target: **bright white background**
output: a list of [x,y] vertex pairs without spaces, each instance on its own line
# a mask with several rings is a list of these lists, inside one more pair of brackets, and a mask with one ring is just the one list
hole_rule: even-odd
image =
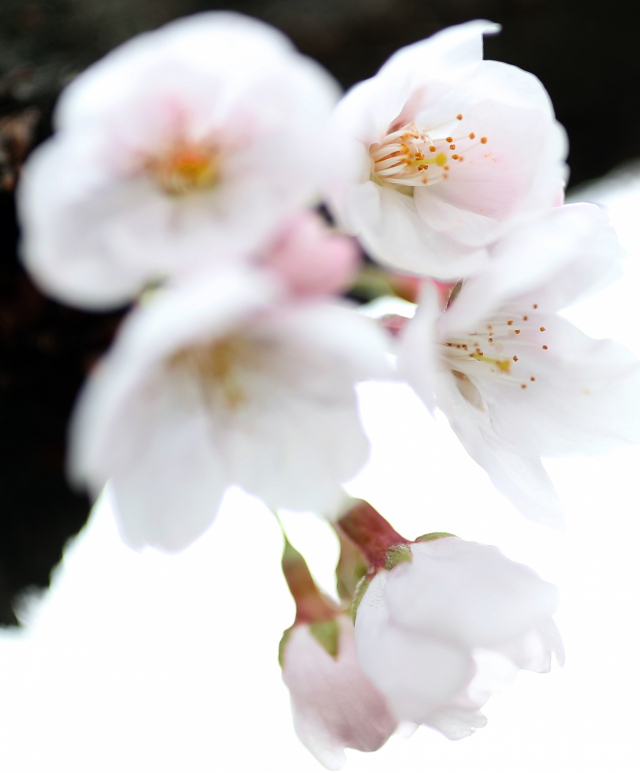
[[[296,739],[291,726],[288,699],[276,660],[281,632],[292,623],[293,605],[279,571],[281,537],[275,520],[256,501],[232,490],[212,530],[180,555],[133,551],[121,543],[107,504],[95,508],[90,525],[69,549],[51,594],[25,609],[26,631],[0,634],[0,767],[8,773],[301,773],[323,770]],[[406,387],[387,384],[362,389],[362,414],[374,446],[370,464],[349,489],[371,501],[408,539],[437,529],[498,546],[511,558],[526,563],[561,588],[561,605],[557,618],[567,649],[567,665],[546,675],[521,673],[513,684],[485,706],[489,725],[464,741],[449,742],[432,730],[420,729],[408,742],[395,737],[377,754],[350,752],[346,772],[432,771],[436,773],[632,773],[639,769],[640,615],[640,448],[627,449],[603,458],[549,461],[548,468],[567,507],[567,530],[559,533],[527,522],[494,491],[483,471],[469,459],[441,417],[434,422]],[[615,337],[640,356],[640,216],[640,178],[630,177],[611,187],[592,188],[582,196],[605,204],[629,253],[627,277],[603,293],[567,314],[593,337]],[[306,554],[319,581],[329,590],[338,549],[328,527],[312,515],[289,515],[286,520],[292,542]]]

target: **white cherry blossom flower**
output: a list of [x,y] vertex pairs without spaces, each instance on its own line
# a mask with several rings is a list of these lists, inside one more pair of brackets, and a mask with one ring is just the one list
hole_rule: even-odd
[[363,672],[356,654],[353,623],[345,614],[339,616],[323,625],[337,625],[339,632],[335,654],[330,654],[314,634],[311,624],[298,624],[291,628],[282,648],[283,679],[290,691],[294,725],[299,738],[321,763],[330,770],[340,770],[346,761],[344,748],[352,748],[367,752],[378,750],[396,730],[397,722],[384,697]]
[[619,251],[613,230],[606,223],[606,217],[593,205],[570,205],[552,209],[546,216],[509,235],[492,249],[492,269],[457,286],[443,312],[437,287],[428,282],[414,318],[405,327],[398,368],[431,410],[440,407],[471,456],[488,472],[495,486],[528,518],[555,525],[561,522],[561,506],[539,457],[603,452],[627,443],[640,442],[640,364],[627,349],[611,340],[591,340],[556,312],[609,282],[619,272]]
[[369,678],[386,697],[399,719],[433,727],[451,739],[462,738],[487,723],[479,710],[493,693],[503,688],[520,668],[540,672],[549,671],[553,651],[561,665],[564,657],[561,640],[551,616],[557,607],[556,587],[540,579],[531,569],[508,559],[496,548],[447,536],[405,546],[406,556],[392,570],[381,569],[371,580],[357,608],[355,627],[356,648],[361,666]]
[[455,279],[483,268],[487,259],[485,248],[521,218],[552,206],[562,183],[567,146],[564,131],[556,121],[547,92],[534,76],[508,64],[482,60],[482,35],[498,31],[499,26],[485,21],[475,21],[443,30],[432,37],[400,50],[384,65],[376,76],[349,90],[336,109],[334,119],[338,147],[329,194],[335,214],[377,260],[397,269],[442,279]]
[[24,232],[23,255],[31,273],[46,291],[71,304],[89,307],[109,307],[129,301],[144,285],[188,268],[193,261],[208,263],[259,248],[293,212],[318,196],[324,171],[328,119],[339,92],[335,82],[318,64],[298,54],[280,32],[257,20],[227,12],[210,12],[179,20],[123,44],[77,77],[64,91],[54,116],[57,132],[29,157],[19,191],[19,209]]
[[96,367],[79,402],[73,422],[69,470],[73,480],[96,494],[110,477],[124,537],[135,546],[146,544],[179,550],[199,536],[213,520],[226,487],[235,482],[273,507],[322,511],[342,499],[341,483],[355,474],[368,458],[368,443],[359,422],[354,383],[387,374],[386,343],[377,327],[346,306],[321,300],[298,302],[288,299],[274,280],[255,271],[238,270],[199,276],[196,281],[165,290],[132,313],[125,322],[110,353]]

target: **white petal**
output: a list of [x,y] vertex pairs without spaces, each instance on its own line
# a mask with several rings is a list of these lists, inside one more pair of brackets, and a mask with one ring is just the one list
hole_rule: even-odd
[[[501,383],[500,379],[477,381],[486,403],[495,434],[518,449],[524,455],[560,455],[601,453],[623,445],[640,441],[640,363],[625,347],[611,340],[594,340],[585,335],[561,316],[532,313],[529,318],[531,329],[523,328],[520,335],[527,346],[518,349],[519,359],[511,369],[514,374],[521,373],[528,389],[519,389],[511,383]],[[536,382],[528,381],[532,375]]]
[[481,19],[446,28],[426,39],[403,48],[396,52],[381,69],[379,75],[386,79],[398,78],[405,73],[411,73],[413,89],[427,82],[440,80],[449,81],[466,80],[477,74],[483,58],[483,35],[497,33],[501,26]]
[[444,279],[456,279],[463,274],[477,272],[485,263],[488,257],[485,251],[455,243],[448,235],[433,231],[418,215],[414,199],[390,187],[383,187],[369,181],[351,191],[348,219],[365,248],[379,261],[397,270]]
[[461,642],[470,648],[491,647],[523,635],[539,620],[552,614],[557,607],[557,591],[555,587],[541,580],[530,568],[508,559],[495,547],[449,537],[411,545],[413,561],[399,565],[390,574],[384,589],[384,597],[387,603],[391,620],[407,629],[424,632],[449,641]]
[[398,375],[406,379],[433,414],[437,406],[436,393],[437,383],[437,374],[441,368],[437,359],[433,342],[436,337],[436,323],[440,314],[438,290],[433,283],[428,282],[424,285],[419,304],[412,319],[406,325],[403,331],[398,354]]
[[225,435],[225,448],[238,483],[273,506],[294,509],[329,510],[341,501],[343,494],[340,484],[358,471],[368,458],[368,442],[360,425],[354,389],[355,382],[374,377],[389,376],[389,368],[385,354],[387,343],[373,322],[356,315],[351,309],[324,303],[302,305],[261,320],[259,328],[250,334],[269,354],[270,368],[262,375],[253,373],[247,387],[249,397],[246,410],[238,412],[234,430]]
[[487,723],[486,718],[478,711],[472,709],[460,708],[443,708],[430,716],[427,725],[437,730],[450,740],[459,740],[468,736],[474,733],[476,729],[484,727]]
[[471,456],[489,475],[494,486],[518,508],[522,514],[534,521],[557,527],[562,525],[562,509],[552,484],[537,455],[529,453],[499,437],[492,427],[491,418],[485,407],[476,407],[464,396],[454,378],[443,374],[437,393],[438,405],[445,414],[450,424]]
[[470,656],[462,647],[397,626],[389,617],[388,610],[381,600],[387,573],[381,571],[372,581],[360,604],[356,619],[356,647],[362,668],[372,681],[388,699],[393,710],[400,719],[420,723],[424,723],[440,704],[446,703],[466,684],[473,674],[473,664]]
[[137,548],[146,544],[170,550],[181,550],[202,534],[215,518],[222,495],[230,481],[210,439],[206,417],[203,413],[186,410],[176,399],[167,381],[153,374],[143,383],[131,387],[128,393],[115,395],[110,388],[119,391],[118,372],[103,371],[94,382],[90,383],[76,411],[72,431],[72,471],[76,478],[89,483],[96,494],[111,475],[120,529],[125,540]]
[[488,270],[466,281],[457,299],[439,324],[443,333],[463,330],[472,331],[477,323],[505,301],[516,301],[530,309],[534,303],[546,312],[562,309],[592,294],[619,277],[621,254],[614,231],[608,224],[606,216],[597,206],[587,204],[557,206],[543,216],[522,225],[503,237],[491,250],[491,261]]

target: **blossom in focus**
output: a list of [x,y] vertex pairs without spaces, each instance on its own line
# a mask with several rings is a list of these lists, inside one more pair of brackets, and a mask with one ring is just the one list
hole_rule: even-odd
[[320,299],[300,303],[290,299],[272,277],[252,270],[237,270],[198,276],[196,281],[161,291],[128,316],[110,353],[94,368],[73,418],[69,469],[72,479],[97,494],[110,477],[124,537],[135,546],[147,544],[179,550],[199,536],[213,520],[226,487],[235,483],[275,508],[325,510],[343,499],[340,484],[355,474],[368,458],[368,443],[360,424],[354,387],[356,382],[387,375],[386,341],[373,322],[354,313],[350,307]]
[[496,548],[448,536],[428,535],[427,540],[405,546],[402,557],[391,570],[380,569],[370,582],[357,608],[355,627],[356,649],[361,666],[369,678],[386,697],[398,719],[433,727],[452,740],[464,737],[487,723],[479,710],[492,694],[507,686],[520,668],[543,673],[549,670],[553,651],[562,665],[563,651],[560,637],[551,616],[558,605],[556,587],[540,579],[531,569],[508,559]]
[[[374,751],[381,747],[395,730],[397,722],[384,697],[363,672],[356,654],[353,623],[347,615],[341,614],[332,621],[318,624],[299,624],[291,628],[282,653],[283,678],[290,691],[295,729],[300,739],[325,767],[331,770],[339,770],[345,762],[344,748],[348,747],[367,752]],[[325,629],[330,625],[336,626],[337,634],[335,654],[330,654],[313,633]]]
[[210,12],[179,20],[123,44],[77,77],[62,94],[54,119],[57,132],[29,157],[19,189],[19,210],[24,233],[23,256],[33,276],[47,292],[74,305],[99,308],[126,303],[147,284],[191,268],[194,262],[208,264],[260,248],[296,210],[318,197],[324,172],[327,122],[339,93],[336,83],[318,64],[298,54],[280,32],[257,20],[227,12]]
[[561,521],[561,506],[539,457],[605,452],[623,444],[640,442],[640,363],[626,348],[611,340],[591,340],[557,312],[611,281],[619,272],[619,248],[613,231],[595,205],[562,205],[503,239],[492,250],[492,269],[457,286],[443,311],[438,288],[428,282],[414,318],[405,326],[398,368],[430,409],[440,408],[472,457],[488,472],[494,485],[528,518],[556,525]]
[[375,77],[359,84],[346,94],[335,110],[336,156],[329,193],[333,211],[346,228],[356,235],[374,258],[395,269],[443,279],[456,279],[484,268],[488,257],[485,247],[525,216],[550,208],[561,190],[567,146],[563,129],[556,121],[547,92],[534,76],[508,64],[482,60],[482,35],[500,29],[487,21],[475,21],[450,28],[396,52]]

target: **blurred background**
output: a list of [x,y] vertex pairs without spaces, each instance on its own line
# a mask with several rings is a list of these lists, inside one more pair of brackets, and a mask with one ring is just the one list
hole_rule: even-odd
[[[60,595],[41,606],[21,601],[25,590],[45,589],[69,539],[85,525],[90,502],[68,489],[63,475],[66,423],[76,395],[90,366],[110,342],[122,313],[84,314],[43,298],[18,264],[13,189],[23,158],[50,133],[51,110],[62,87],[80,70],[129,37],[183,15],[210,8],[232,8],[262,18],[286,32],[301,51],[321,61],[346,87],[373,74],[396,49],[452,24],[483,17],[503,24],[502,34],[485,40],[485,57],[515,64],[540,77],[570,138],[570,188],[605,175],[640,154],[637,30],[640,26],[640,4],[607,7],[594,0],[256,0],[221,4],[197,0],[0,0],[0,625],[6,627],[0,643],[7,668],[0,669],[0,724],[11,737],[0,738],[10,773],[129,771],[295,771],[320,769],[301,747],[286,745],[293,737],[274,653],[281,630],[291,624],[292,608],[278,574],[279,536],[258,505],[234,494],[213,530],[181,559],[135,554],[118,541],[107,505],[98,514],[102,519],[77,543],[57,580]],[[638,668],[635,657],[638,573],[633,545],[637,543],[637,454],[615,456],[608,461],[554,462],[552,470],[569,505],[570,541],[527,524],[492,490],[484,475],[454,447],[444,453],[449,430],[424,427],[430,446],[416,447],[422,414],[406,395],[377,396],[364,416],[387,415],[385,428],[367,427],[381,450],[353,493],[368,497],[409,538],[436,528],[497,545],[562,586],[565,636],[577,659],[568,665],[551,703],[545,676],[519,686],[520,698],[501,696],[495,727],[455,746],[431,732],[375,759],[355,755],[352,770],[468,771],[617,773],[635,770]],[[580,322],[593,337],[612,335],[637,350],[635,299],[640,288],[637,272],[633,283],[609,292],[607,305],[577,311]],[[612,208],[633,261],[638,253],[635,225],[640,193],[633,170],[605,188],[590,188],[583,194]],[[253,594],[252,608],[239,614],[237,597],[229,594],[228,568],[216,563],[217,547],[239,529],[266,549],[250,548],[233,586],[238,594]],[[328,586],[333,545],[311,518],[297,535]],[[406,465],[406,458],[428,459],[440,489],[434,501],[424,499],[426,467]],[[461,462],[469,472],[469,491],[446,490],[447,469]],[[408,421],[413,426],[410,438],[384,434]],[[409,416],[393,416],[392,404],[409,401]],[[374,481],[394,476],[394,489],[383,493]],[[15,609],[35,628],[20,633]],[[447,518],[423,523],[435,510]],[[228,590],[214,599],[215,587]],[[136,750],[124,760],[123,748]],[[246,729],[255,741],[246,746]]]

